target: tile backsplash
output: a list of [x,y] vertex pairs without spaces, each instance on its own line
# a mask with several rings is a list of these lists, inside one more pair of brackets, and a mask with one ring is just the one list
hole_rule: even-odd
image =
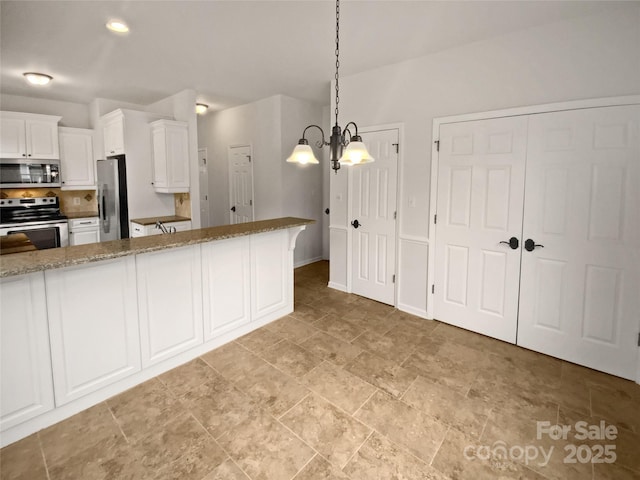
[[34,189],[4,189],[0,191],[0,198],[22,198],[59,196],[60,200],[60,205],[62,212],[66,214],[80,212],[93,212],[97,213],[98,209],[96,194],[96,190],[83,190],[63,191],[59,188],[36,188]]
[[190,193],[175,193],[174,196],[175,211],[175,215],[184,217],[191,218],[191,210]]

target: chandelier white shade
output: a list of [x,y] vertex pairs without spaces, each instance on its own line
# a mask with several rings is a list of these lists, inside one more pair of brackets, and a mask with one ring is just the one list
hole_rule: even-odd
[[317,160],[312,149],[308,144],[298,144],[294,149],[290,157],[287,158],[286,162],[291,163],[296,163],[304,165],[307,164],[319,164],[318,158]]
[[353,141],[353,137],[344,150],[339,162],[344,165],[360,165],[373,162],[374,158],[370,155],[363,142],[360,140]]

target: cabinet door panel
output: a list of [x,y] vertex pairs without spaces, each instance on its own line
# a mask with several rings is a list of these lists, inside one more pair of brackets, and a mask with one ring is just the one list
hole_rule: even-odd
[[0,355],[0,380],[1,384],[0,423],[0,430],[4,430],[52,409],[54,405],[53,391],[44,281],[44,276],[41,272],[27,275],[6,278],[1,281],[0,296],[1,300],[0,335],[1,348]]
[[25,143],[25,122],[21,119],[12,119],[2,118],[0,125],[0,158],[21,158],[26,156]]
[[120,259],[50,271],[46,271],[47,300],[50,318],[51,342],[56,404],[61,405],[112,383],[140,370],[140,347],[137,317],[135,279],[135,261],[132,256]]
[[95,243],[99,243],[99,232],[97,228],[93,230],[85,230],[75,231],[70,234],[70,245],[72,246],[88,244]]
[[200,247],[197,245],[139,255],[136,257],[137,267],[140,330],[142,339],[142,362],[144,367],[152,365],[203,343],[202,292]]
[[84,133],[76,133],[61,127],[59,135],[60,148],[61,168],[62,188],[71,187],[95,187],[95,167],[93,159],[93,148],[92,135],[90,132]]
[[26,125],[27,156],[32,159],[59,159],[58,129],[57,122],[32,120],[27,120]]
[[250,322],[250,244],[248,236],[247,238],[225,240],[202,245],[202,252],[205,340],[209,340]]
[[288,246],[289,236],[287,230],[261,234],[251,236],[252,300],[252,321],[286,308],[290,305],[292,311],[292,281],[288,272],[292,272],[292,260]]

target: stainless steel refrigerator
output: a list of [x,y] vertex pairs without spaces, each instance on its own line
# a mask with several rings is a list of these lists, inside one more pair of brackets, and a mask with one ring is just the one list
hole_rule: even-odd
[[116,155],[97,162],[98,207],[100,219],[100,241],[114,240],[129,237],[129,227],[126,172],[125,155]]

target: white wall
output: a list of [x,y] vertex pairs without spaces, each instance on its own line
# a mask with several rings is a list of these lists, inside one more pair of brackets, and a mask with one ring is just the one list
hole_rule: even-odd
[[[565,21],[510,34],[340,79],[340,122],[354,121],[361,127],[395,123],[404,123],[404,142],[401,146],[402,171],[399,207],[401,263],[398,270],[400,284],[411,285],[411,290],[399,291],[398,306],[426,316],[427,286],[426,282],[429,233],[429,207],[432,122],[435,117],[571,100],[635,94],[640,93],[640,4],[636,3],[618,11]],[[346,173],[344,169],[336,176],[331,175],[332,224],[346,225]],[[331,236],[331,282],[339,286],[346,286],[346,243],[338,236]],[[335,201],[338,195],[343,195],[343,202]]]
[[[228,151],[229,146],[248,145],[252,147],[255,219],[259,220],[287,216],[301,216],[321,221],[322,199],[322,176],[320,168],[289,165],[284,161],[299,139],[305,126],[322,121],[322,109],[318,106],[286,96],[277,95],[256,102],[212,113],[200,118],[198,122],[199,147],[207,147],[209,162],[209,192],[211,225],[224,225],[230,222]],[[321,225],[310,225],[297,239],[294,261],[299,264],[321,258],[322,254]]]
[[89,105],[70,102],[50,100],[23,96],[4,94],[0,94],[0,110],[50,115],[63,116],[58,125],[66,127],[91,128]]

